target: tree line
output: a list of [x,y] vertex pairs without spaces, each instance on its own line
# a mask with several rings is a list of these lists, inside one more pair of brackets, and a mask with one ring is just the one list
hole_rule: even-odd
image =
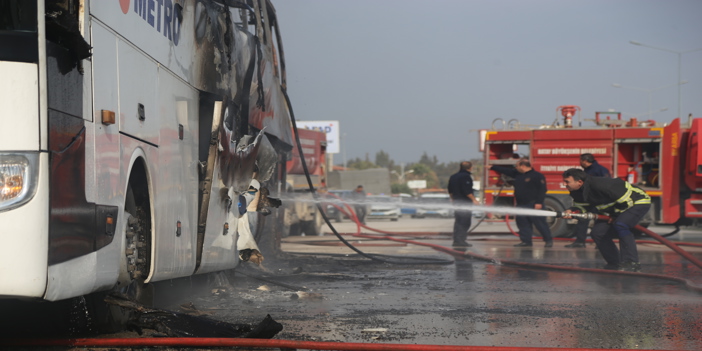
[[[445,163],[439,162],[436,155],[430,157],[425,151],[417,162],[412,162],[404,165],[404,170],[401,164],[397,164],[386,151],[380,150],[376,154],[373,162],[367,154],[365,159],[358,158],[352,159],[347,162],[347,168],[351,170],[362,170],[374,168],[387,168],[390,172],[392,194],[405,193],[412,194],[413,192],[407,185],[407,181],[414,180],[425,180],[427,184],[427,189],[446,189],[448,184],[449,177],[458,171],[460,164],[463,160],[453,161]],[[482,159],[469,159],[473,164],[473,179],[478,180],[483,171]]]

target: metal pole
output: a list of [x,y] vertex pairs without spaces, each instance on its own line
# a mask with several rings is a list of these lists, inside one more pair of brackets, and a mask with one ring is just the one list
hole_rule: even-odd
[[[682,82],[681,75],[681,67],[682,55],[686,53],[696,52],[702,50],[702,48],[700,48],[684,51],[676,51],[664,48],[662,48],[645,44],[632,40],[629,44],[640,46],[647,47],[652,49],[664,51],[677,54],[678,56],[678,83]],[[678,89],[678,118],[682,117],[681,114],[682,108],[681,87],[679,84]]]
[[346,133],[344,133],[342,134],[343,146],[342,144],[343,152],[343,165],[345,171],[347,167],[346,149],[348,145],[348,141],[346,139]]
[[[678,118],[682,118],[681,111],[682,107],[681,88],[681,84],[678,84]],[[681,82],[681,64],[682,52],[678,52],[678,78],[677,83]]]

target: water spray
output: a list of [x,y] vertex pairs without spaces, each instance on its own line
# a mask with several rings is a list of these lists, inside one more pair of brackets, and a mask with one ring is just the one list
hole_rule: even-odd
[[469,204],[452,203],[448,202],[444,203],[423,203],[419,202],[407,203],[366,200],[343,200],[334,198],[316,199],[311,199],[307,197],[295,197],[295,195],[282,194],[279,198],[284,201],[291,201],[311,203],[319,205],[333,205],[337,206],[352,205],[390,207],[395,207],[399,208],[403,206],[419,209],[428,209],[437,210],[441,209],[471,211],[479,211],[487,213],[547,217],[562,217],[564,214],[554,211],[538,209],[506,206],[502,207],[496,206],[489,206]]

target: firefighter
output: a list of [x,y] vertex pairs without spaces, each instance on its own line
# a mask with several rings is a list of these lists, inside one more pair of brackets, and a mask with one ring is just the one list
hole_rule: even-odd
[[[610,172],[603,166],[599,164],[591,153],[585,153],[580,155],[580,164],[583,168],[586,174],[597,177],[604,177],[611,178]],[[572,243],[564,246],[567,248],[586,248],[585,242],[587,237],[587,232],[590,220],[578,219],[576,226],[576,240]]]
[[[480,204],[474,195],[473,180],[471,172],[472,168],[472,163],[468,161],[461,162],[459,171],[451,176],[448,183],[448,191],[454,205],[460,205]],[[472,223],[472,212],[466,209],[456,209],[454,212],[455,220],[453,230],[453,242],[452,246],[457,248],[462,247],[471,247],[472,245],[466,242],[467,235]]]
[[[540,173],[533,169],[528,158],[520,158],[516,163],[515,167],[492,166],[491,170],[501,173],[514,178],[514,195],[516,203],[516,207],[522,208],[539,209],[543,209],[546,191],[547,191],[545,177]],[[553,242],[550,230],[545,218],[540,216],[530,216],[518,215],[515,220],[518,228],[521,243],[514,245],[516,247],[532,247],[533,225],[540,232],[545,242],[545,247],[549,248],[553,246]]]
[[604,177],[611,178],[610,172],[603,166],[599,164],[591,153],[585,153],[580,155],[580,164],[583,168],[586,174],[599,177]]
[[[564,212],[564,218],[570,218],[570,214],[577,210],[597,213],[609,216],[608,220],[596,220],[591,232],[592,237],[606,262],[605,269],[615,269],[625,271],[640,271],[640,266],[636,244],[632,230],[647,213],[651,205],[651,199],[643,190],[630,184],[619,178],[609,178],[589,176],[585,171],[572,167],[563,173],[564,183],[574,201],[574,207]],[[613,241],[615,237],[619,239],[619,250]]]

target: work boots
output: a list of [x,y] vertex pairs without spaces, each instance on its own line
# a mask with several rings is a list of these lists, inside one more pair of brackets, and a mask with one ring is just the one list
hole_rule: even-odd
[[618,270],[620,271],[635,272],[640,272],[641,270],[640,263],[631,261],[627,261],[622,263],[621,263]]
[[462,242],[455,242],[451,245],[455,248],[472,247],[472,244],[468,243],[464,241]]

